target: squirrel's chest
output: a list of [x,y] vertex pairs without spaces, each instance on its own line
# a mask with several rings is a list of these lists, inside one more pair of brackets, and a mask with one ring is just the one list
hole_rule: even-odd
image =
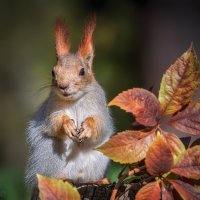
[[72,119],[74,120],[75,124],[77,127],[81,125],[81,124],[84,120],[86,118],[91,114],[91,109],[90,112],[87,108],[86,109],[84,105],[75,106],[77,105],[74,106],[65,108],[64,111],[66,114],[67,115]]

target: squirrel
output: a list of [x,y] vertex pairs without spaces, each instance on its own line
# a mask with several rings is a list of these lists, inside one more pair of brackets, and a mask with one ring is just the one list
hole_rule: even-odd
[[70,48],[69,34],[68,27],[64,19],[57,20],[55,24],[55,42],[57,58],[57,62],[52,71],[52,84],[50,93],[48,97],[36,113],[28,125],[27,132],[27,141],[29,149],[29,153],[26,170],[26,175],[25,179],[28,185],[33,186],[37,186],[37,181],[36,174],[39,174],[50,177],[71,180],[76,183],[80,183],[100,180],[104,177],[110,160],[100,152],[95,150],[95,148],[106,142],[110,138],[113,133],[113,123],[107,105],[104,91],[94,77],[93,66],[94,51],[93,38],[93,34],[96,24],[96,18],[93,16],[88,19],[85,25],[84,34],[82,40],[76,53],[69,52]]

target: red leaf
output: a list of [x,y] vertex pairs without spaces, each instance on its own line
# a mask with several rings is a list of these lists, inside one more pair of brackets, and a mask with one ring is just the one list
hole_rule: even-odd
[[200,145],[198,145],[188,149],[187,150],[176,164],[172,167],[171,172],[173,172],[181,176],[188,178],[196,179],[196,180],[200,179]]
[[39,192],[39,196],[41,200],[59,200],[63,199],[68,200],[80,200],[80,196],[76,188],[75,188],[70,184],[61,180],[52,178],[44,177],[46,176],[37,175],[38,181]]
[[172,154],[170,150],[170,148],[166,142],[166,141],[163,135],[157,135],[149,149],[146,156],[145,162],[147,169],[147,170],[151,175],[155,176],[159,176],[159,175],[167,172],[170,170],[173,163],[173,159]]
[[134,88],[128,90],[121,93],[116,97],[109,103],[109,106],[113,105],[118,106],[128,112],[130,112],[136,117],[136,121],[141,124],[147,126],[154,126],[158,123],[157,122],[160,117],[160,108],[159,103],[155,95],[152,93],[144,89],[138,88]]
[[148,133],[137,131],[126,131],[119,133],[111,138],[111,139],[101,146],[96,149],[100,151],[103,153],[111,159],[116,162],[125,163],[134,163],[140,161],[145,158],[147,152],[154,138],[154,132],[148,132]]
[[200,137],[200,100],[192,102],[191,102],[184,110],[179,112],[174,116],[171,119],[169,124],[175,128],[183,132],[193,135],[199,135]]
[[161,194],[161,199],[164,200],[174,200],[174,198],[171,190],[168,189],[162,181]]
[[149,183],[140,189],[136,195],[136,196],[135,200],[160,200],[160,187],[158,183],[156,182],[153,182]]
[[174,113],[181,109],[182,106],[188,104],[191,100],[193,96],[196,92],[200,84],[200,76],[199,65],[196,54],[194,50],[193,46],[191,46],[188,51],[187,51],[172,65],[169,68],[164,75],[162,79],[159,94],[159,99],[161,106],[161,110],[163,114],[169,115]]
[[169,181],[180,195],[183,199],[184,200],[199,200],[200,198],[200,186],[193,186],[187,183],[183,182],[180,180],[169,180]]
[[169,147],[173,156],[174,163],[176,163],[178,160],[180,156],[181,155],[185,152],[185,148],[184,145],[181,141],[175,134],[167,132],[162,131],[163,136],[164,136]]

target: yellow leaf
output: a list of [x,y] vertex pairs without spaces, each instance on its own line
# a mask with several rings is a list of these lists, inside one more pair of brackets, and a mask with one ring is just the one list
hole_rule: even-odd
[[188,104],[192,98],[198,88],[200,84],[200,76],[199,65],[195,51],[193,47],[194,46],[191,46],[188,51],[187,51],[179,58],[177,60],[173,65],[171,65],[164,75],[162,79],[159,94],[159,99],[161,106],[161,110],[165,115],[169,115],[172,114],[181,109],[182,106]]
[[180,157],[185,151],[185,147],[181,140],[174,134],[172,133],[166,132],[162,130],[162,133],[171,151],[173,158],[173,163],[176,164]]
[[62,200],[60,199],[67,200],[80,200],[80,196],[77,190],[77,189],[67,182],[64,182],[61,180],[53,178],[50,178],[37,174],[38,181],[39,195],[40,199],[43,200]]
[[188,149],[187,150],[182,156],[178,162],[172,167],[171,172],[175,173],[181,176],[183,176],[187,178],[190,178],[198,180],[200,179],[200,145],[197,145],[193,147]]
[[97,150],[103,153],[111,159],[116,162],[125,163],[134,163],[140,161],[145,158],[147,152],[155,136],[154,132],[149,132],[147,133],[139,131],[126,131],[119,133],[111,138],[111,139],[101,146],[97,148]]

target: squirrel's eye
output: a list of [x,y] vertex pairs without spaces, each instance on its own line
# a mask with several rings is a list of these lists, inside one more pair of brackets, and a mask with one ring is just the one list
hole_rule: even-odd
[[52,71],[52,77],[54,78],[55,77],[55,73],[53,69]]
[[85,71],[84,68],[81,68],[79,74],[80,76],[84,76],[85,75]]

